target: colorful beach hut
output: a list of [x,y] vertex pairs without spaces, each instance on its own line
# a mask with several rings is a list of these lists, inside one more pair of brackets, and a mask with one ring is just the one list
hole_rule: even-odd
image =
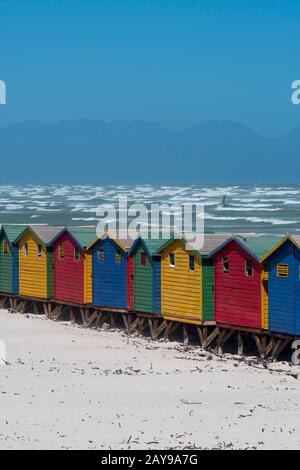
[[0,293],[19,294],[19,255],[18,246],[15,241],[24,231],[26,228],[25,226],[7,225],[1,226],[0,235]]
[[87,253],[86,249],[96,238],[96,228],[89,228],[71,227],[65,229],[53,243],[54,275],[54,300],[65,302],[71,302],[77,304],[92,304],[92,258],[91,253]]
[[182,239],[170,239],[157,251],[161,256],[161,312],[165,319],[170,320],[195,324],[201,324],[206,321],[214,321],[214,258],[208,258],[208,254],[223,242],[229,236],[223,235],[206,234],[205,236],[204,245],[200,251],[196,251]]
[[122,243],[108,234],[104,234],[103,236],[93,242],[87,247],[87,251],[91,253],[92,259],[92,269],[93,273],[92,280],[92,302],[95,306],[119,309],[127,309],[131,307],[132,297],[133,260],[127,256],[131,243],[126,241]]
[[269,267],[268,279],[269,287],[269,329],[274,332],[296,335],[300,335],[300,235],[296,236],[288,236],[284,238],[268,253],[264,256],[263,261],[268,263]]
[[53,289],[54,285],[53,280],[54,275],[53,264],[53,249],[51,246],[56,238],[62,232],[63,227],[36,226],[34,227],[27,227],[23,233],[14,241],[17,243],[19,252],[19,292],[20,296],[28,297],[36,299],[46,299],[53,298]]
[[265,254],[269,252],[272,247],[278,243],[280,237],[272,236],[234,236],[227,240],[221,245],[210,253],[210,257],[215,257],[215,319],[217,323],[233,325],[258,329],[268,329],[268,294],[269,290],[268,281],[268,264],[262,261]]
[[146,240],[141,237],[138,237],[133,244],[129,252],[129,257],[133,257],[133,271],[134,281],[133,286],[134,298],[133,309],[137,312],[159,314],[161,313],[161,259],[157,252],[165,242],[161,240]]

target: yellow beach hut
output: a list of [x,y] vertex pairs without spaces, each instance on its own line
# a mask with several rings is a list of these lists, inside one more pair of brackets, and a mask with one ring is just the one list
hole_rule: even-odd
[[214,321],[214,260],[208,257],[209,253],[224,242],[228,237],[228,235],[222,234],[206,234],[203,247],[200,251],[196,251],[182,239],[176,239],[172,238],[165,243],[158,252],[161,256],[161,312],[164,318],[168,320],[183,322],[194,324],[201,324],[206,321]]
[[20,236],[16,241],[18,245],[19,255],[19,296],[28,297],[38,299],[48,299],[53,297],[53,250],[50,246],[64,229],[61,227],[36,226],[34,227],[28,227]]

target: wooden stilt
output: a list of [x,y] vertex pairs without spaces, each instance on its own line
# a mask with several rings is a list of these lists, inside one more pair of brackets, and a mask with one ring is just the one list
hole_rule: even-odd
[[129,328],[128,322],[126,314],[122,314],[122,318],[125,329],[128,334]]
[[238,354],[239,356],[243,356],[244,354],[244,333],[240,331],[238,333]]
[[200,345],[202,347],[204,343],[205,340],[204,337],[203,333],[200,326],[197,325],[196,327],[196,331],[199,339]]
[[188,345],[189,344],[189,340],[188,327],[186,324],[183,324],[183,343],[184,345]]
[[82,323],[85,327],[85,313],[83,309],[81,308],[80,307],[80,311]]
[[140,321],[140,319],[138,316],[130,325],[130,327],[128,327],[128,334],[132,334],[139,325]]
[[207,338],[204,342],[203,345],[203,349],[205,349],[209,347],[210,345],[218,335],[219,333],[219,329],[217,326],[213,331]]
[[160,324],[161,325],[157,327],[155,332],[154,334],[154,338],[152,339],[158,339],[158,338],[162,332],[166,329],[167,325],[167,322],[165,320]]

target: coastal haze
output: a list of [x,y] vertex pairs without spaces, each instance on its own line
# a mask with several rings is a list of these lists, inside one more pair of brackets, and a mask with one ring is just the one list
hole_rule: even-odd
[[237,122],[225,121],[207,121],[175,131],[161,125],[156,122],[116,120],[110,123],[98,120],[79,119],[72,121],[63,121],[52,124],[31,120],[0,127],[0,147],[1,163],[0,184],[49,184],[53,183],[70,184],[148,184],[167,185],[216,184],[221,185],[263,183],[267,184],[298,183],[297,175],[300,171],[299,151],[300,147],[300,128],[296,127],[290,132],[274,137],[267,137]]

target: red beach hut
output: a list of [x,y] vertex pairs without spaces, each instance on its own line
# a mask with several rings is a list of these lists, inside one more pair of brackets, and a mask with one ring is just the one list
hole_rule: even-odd
[[229,239],[217,249],[213,251],[210,255],[215,257],[215,321],[218,323],[258,329],[263,329],[268,327],[268,267],[263,261],[263,256],[278,243],[281,237],[271,236],[236,236]]
[[54,299],[65,302],[71,302],[77,304],[88,304],[92,303],[92,260],[90,255],[86,252],[86,248],[91,242],[97,238],[95,228],[79,228],[66,228],[62,234],[53,242],[54,284]]

